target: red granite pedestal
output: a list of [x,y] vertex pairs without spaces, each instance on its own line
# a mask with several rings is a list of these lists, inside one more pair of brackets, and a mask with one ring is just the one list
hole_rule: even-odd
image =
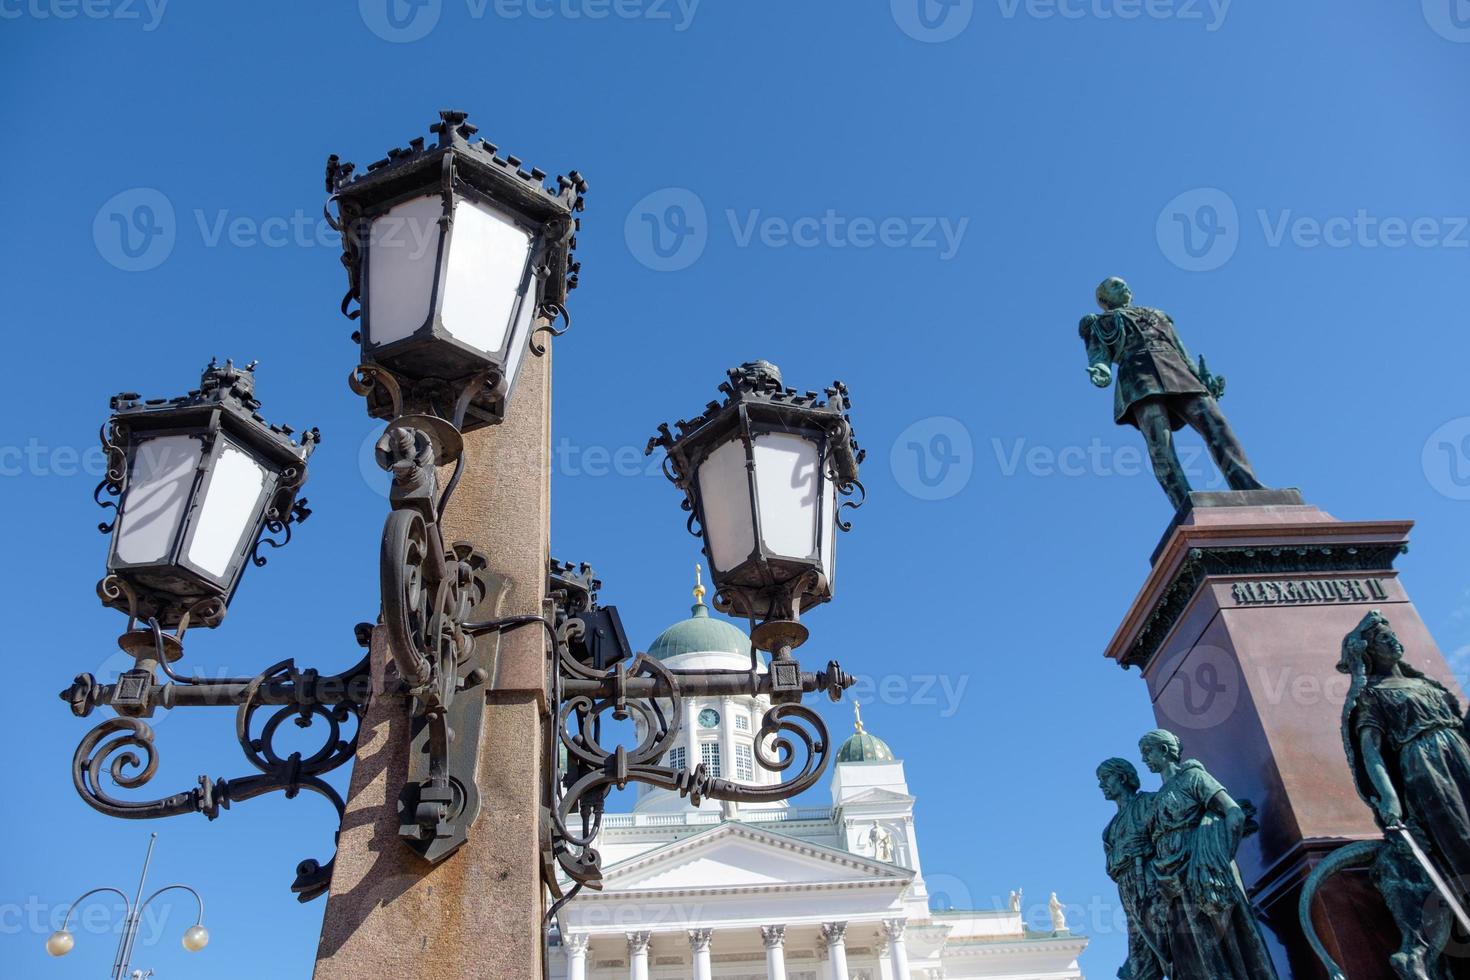
[[[1406,550],[1412,521],[1340,522],[1289,491],[1193,494],[1193,508],[1165,535],[1145,583],[1107,649],[1107,656],[1142,671],[1159,724],[1181,737],[1185,757],[1198,758],[1235,796],[1256,804],[1261,831],[1242,843],[1237,861],[1249,895],[1265,916],[1268,941],[1282,977],[1327,977],[1298,927],[1298,901],[1304,879],[1321,859],[1345,842],[1380,838],[1370,811],[1355,792],[1339,731],[1349,679],[1336,671],[1342,640],[1371,608],[1382,609],[1406,647],[1406,660],[1464,696],[1400,582],[1393,562]],[[1354,980],[1392,980],[1386,957],[1399,946],[1398,932],[1366,874],[1346,873],[1331,879],[1315,906],[1313,919],[1325,945]]]

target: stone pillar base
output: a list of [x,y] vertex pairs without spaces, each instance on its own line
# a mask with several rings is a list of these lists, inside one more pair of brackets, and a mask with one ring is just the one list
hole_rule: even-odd
[[[407,713],[399,697],[377,700],[364,723],[318,954],[314,980],[362,980],[371,977],[477,980],[484,977],[536,979],[541,978],[541,895],[537,817],[541,789],[540,759],[541,706],[537,695],[490,695],[479,766],[482,808],[468,843],[455,855],[431,869],[398,838],[397,796],[406,770]],[[494,943],[484,941],[493,923]]]

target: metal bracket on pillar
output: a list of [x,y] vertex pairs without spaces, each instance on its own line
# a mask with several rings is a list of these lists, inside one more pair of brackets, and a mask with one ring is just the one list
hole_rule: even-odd
[[[753,645],[749,670],[674,670],[645,653],[634,654],[623,637],[616,652],[591,634],[602,628],[622,637],[616,608],[596,605],[596,582],[589,566],[582,565],[568,587],[568,566],[553,566],[550,594],[557,598],[556,646],[549,672],[551,714],[548,753],[552,761],[548,819],[551,857],[574,885],[563,902],[582,887],[601,889],[601,857],[594,847],[610,790],[638,782],[677,792],[697,806],[704,799],[762,803],[789,799],[814,785],[826,769],[832,747],[822,717],[801,702],[802,695],[824,690],[834,702],[853,681],[833,660],[824,671],[804,672],[792,655],[789,635],[782,641],[782,658],[763,671]],[[766,696],[773,701],[754,737],[756,764],[785,778],[775,786],[750,786],[713,776],[703,763],[680,770],[660,765],[680,733],[683,697]],[[619,723],[636,717],[642,734],[636,746],[603,744],[604,715]],[[549,880],[553,893],[561,896],[560,883]]]
[[[384,527],[380,563],[383,618],[391,656],[411,705],[412,722],[406,782],[399,795],[400,838],[427,862],[439,863],[463,845],[481,806],[475,775],[485,710],[484,686],[489,679],[500,624],[495,621],[510,583],[488,569],[488,559],[467,541],[445,545],[441,528],[443,516],[463,471],[465,447],[460,428],[470,401],[496,378],[486,371],[455,386],[442,384],[431,397],[420,394],[423,412],[395,415],[375,447],[377,462],[393,476],[389,514]],[[384,389],[396,413],[403,412],[400,380],[376,366],[362,364],[352,378],[353,389],[363,394]],[[454,473],[441,495],[437,468],[452,465]],[[442,404],[453,404],[449,419],[432,413]]]
[[[212,820],[233,804],[278,791],[294,799],[303,789],[329,800],[341,820],[346,808],[337,791],[321,777],[354,759],[360,722],[372,688],[368,655],[343,674],[323,675],[313,669],[297,669],[293,660],[283,660],[251,678],[207,678],[178,676],[168,664],[183,657],[182,630],[168,635],[152,620],[148,629],[131,630],[120,636],[119,645],[137,660],[137,667],[122,674],[115,684],[101,684],[90,674],[82,674],[60,695],[77,717],[85,717],[98,707],[111,707],[119,716],[103,721],[84,737],[73,755],[72,772],[75,788],[85,803],[105,815],[127,819],[151,819],[198,812]],[[197,787],[167,797],[143,801],[122,800],[103,787],[105,779],[128,791],[148,784],[158,768],[153,729],[145,722],[158,708],[236,706],[236,735],[246,758],[261,774],[231,779],[199,776]],[[303,903],[326,893],[336,859],[323,863],[310,859],[300,862],[291,889]],[[303,730],[324,722],[323,739],[315,753],[283,752],[275,747],[276,734],[287,719]],[[372,627],[364,622],[354,630],[359,644],[366,648]],[[351,720],[354,731],[346,738],[343,727]],[[168,683],[157,683],[155,671],[162,671]],[[263,708],[268,713],[262,725],[255,724]]]

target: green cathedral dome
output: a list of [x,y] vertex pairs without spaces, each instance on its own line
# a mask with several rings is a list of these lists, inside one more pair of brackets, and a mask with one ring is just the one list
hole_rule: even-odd
[[890,747],[881,739],[865,731],[861,718],[859,706],[854,702],[855,720],[855,732],[839,748],[836,759],[837,763],[895,761],[895,757]]
[[694,590],[696,601],[692,608],[690,617],[668,627],[656,638],[647,651],[650,656],[661,659],[692,653],[715,653],[722,652],[745,656],[750,653],[750,640],[746,633],[729,621],[713,618],[703,600],[705,590],[701,583]]

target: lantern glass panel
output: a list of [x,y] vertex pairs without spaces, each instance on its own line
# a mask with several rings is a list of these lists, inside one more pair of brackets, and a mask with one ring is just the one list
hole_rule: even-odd
[[750,558],[755,549],[754,532],[744,442],[737,437],[716,448],[699,466],[697,475],[704,528],[711,551],[710,560],[716,571],[728,571]]
[[829,476],[822,481],[821,535],[820,543],[823,572],[827,579],[829,589],[834,588],[835,570],[837,491],[834,481]]
[[816,554],[819,519],[819,448],[816,443],[799,435],[784,433],[764,433],[754,436],[753,455],[763,543],[767,552],[777,556],[799,559],[810,558]]
[[140,440],[134,448],[126,495],[116,531],[116,558],[126,564],[146,564],[166,560],[170,554],[190,498],[202,451],[202,441],[190,435],[169,435]]
[[268,475],[265,468],[227,439],[213,467],[203,503],[193,530],[188,550],[188,561],[218,579],[225,579],[235,558],[244,550],[246,534],[254,529],[257,510]]
[[411,199],[396,205],[372,221],[369,239],[367,271],[367,308],[369,339],[373,345],[387,344],[410,337],[428,322],[433,302],[441,229],[439,220],[443,213],[442,199],[436,195]]
[[473,200],[459,199],[455,202],[454,219],[445,271],[441,321],[449,336],[487,354],[504,356],[506,346],[512,342],[512,327],[529,320],[531,303],[526,293],[529,282],[528,268],[532,255],[533,237],[503,213]]
[[511,349],[507,352],[503,372],[508,387],[515,378],[522,360],[529,347],[530,328],[537,304],[533,301],[529,293],[518,311],[514,332],[510,335]]

